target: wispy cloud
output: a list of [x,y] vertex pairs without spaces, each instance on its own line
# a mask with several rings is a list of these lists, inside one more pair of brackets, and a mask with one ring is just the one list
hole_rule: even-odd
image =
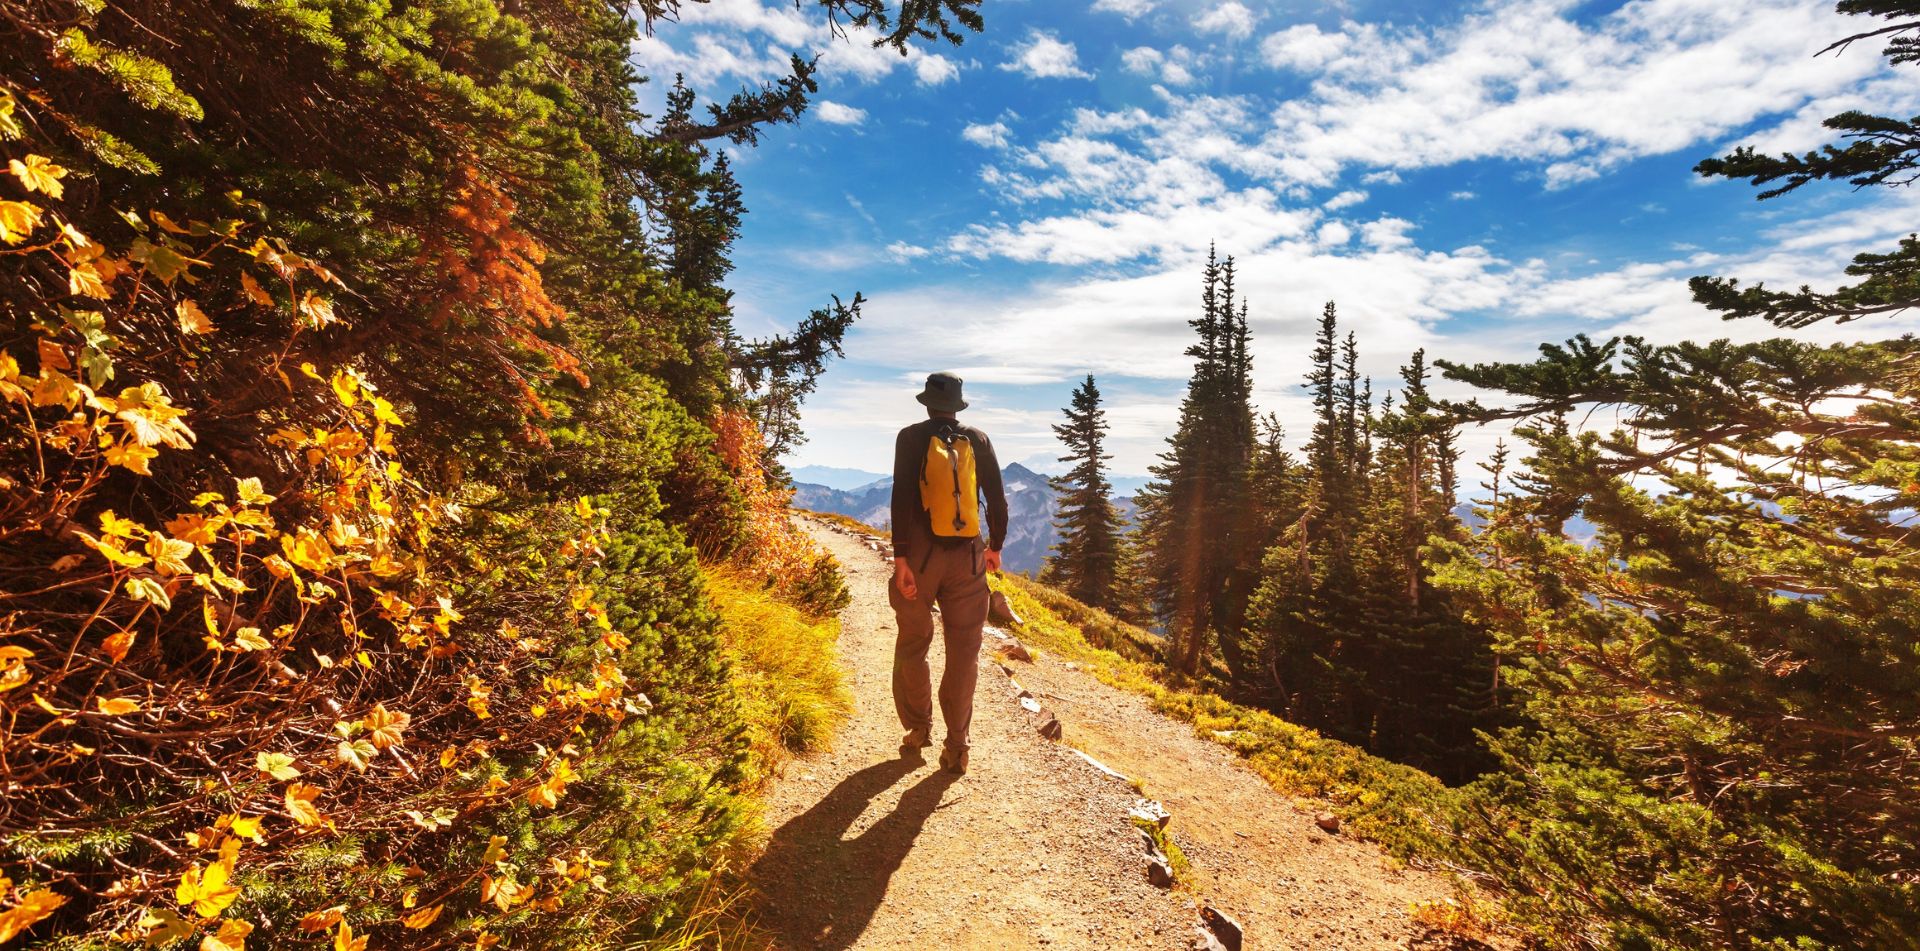
[[1115,13],[1131,20],[1150,12],[1157,6],[1157,0],[1095,0],[1090,9],[1102,12]]

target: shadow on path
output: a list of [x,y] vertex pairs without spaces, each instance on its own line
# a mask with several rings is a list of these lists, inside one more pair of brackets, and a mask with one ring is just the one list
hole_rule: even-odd
[[943,794],[959,777],[936,770],[905,791],[896,809],[853,838],[844,837],[873,799],[924,764],[917,756],[877,763],[849,776],[813,807],[775,830],[762,857],[754,865],[749,875],[760,893],[760,924],[776,936],[780,947],[792,951],[837,951],[850,947],[865,930],[882,902],[891,878],[909,852],[928,817],[939,807]]

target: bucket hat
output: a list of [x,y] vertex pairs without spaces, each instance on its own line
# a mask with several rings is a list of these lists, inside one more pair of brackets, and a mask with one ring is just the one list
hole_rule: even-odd
[[924,390],[915,397],[921,403],[934,410],[949,412],[958,412],[965,409],[969,405],[963,397],[963,381],[959,376],[944,372],[935,372],[928,376]]

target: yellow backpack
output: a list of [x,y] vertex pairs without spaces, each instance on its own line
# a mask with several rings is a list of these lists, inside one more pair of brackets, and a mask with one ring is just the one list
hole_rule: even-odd
[[980,535],[978,493],[973,447],[967,436],[951,427],[935,428],[930,440],[922,471],[920,488],[923,506],[929,514],[932,530],[936,536],[972,538]]

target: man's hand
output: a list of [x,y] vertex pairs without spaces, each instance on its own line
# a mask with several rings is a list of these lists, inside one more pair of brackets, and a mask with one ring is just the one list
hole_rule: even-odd
[[905,558],[897,557],[894,560],[894,583],[901,593],[903,597],[910,601],[917,599],[917,586],[914,575]]
[[1001,570],[1002,558],[1002,553],[998,550],[990,549],[985,552],[985,568],[988,573],[997,573]]

